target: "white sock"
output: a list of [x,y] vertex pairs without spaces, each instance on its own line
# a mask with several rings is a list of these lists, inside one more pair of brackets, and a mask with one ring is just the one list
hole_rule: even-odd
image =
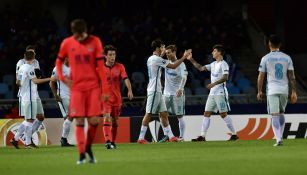
[[183,119],[183,117],[179,118],[178,119],[178,123],[179,127],[180,135],[179,137],[183,138],[185,130],[185,123]]
[[25,133],[26,137],[25,136],[25,141],[26,145],[32,144],[31,143],[32,131],[33,127],[33,123],[29,122],[26,123]]
[[32,133],[33,133],[37,131],[38,131],[39,126],[42,124],[42,121],[40,121],[37,119],[35,119],[33,123],[31,124],[33,124],[32,129]]
[[143,126],[142,124],[141,128],[140,133],[138,140],[144,140],[144,139],[148,126]]
[[70,120],[66,119],[65,120],[63,124],[62,136],[63,138],[67,138],[69,134],[71,125],[72,122]]
[[162,124],[163,129],[165,133],[165,136],[166,134],[169,138],[173,138],[174,136],[171,128],[169,124],[167,125],[169,126],[164,127]]
[[283,138],[283,134],[285,126],[285,119],[284,114],[281,114],[279,118],[280,126],[280,127],[281,141]]
[[228,116],[227,116],[223,118],[227,126],[233,135],[236,135],[236,132],[233,125],[232,119]]
[[201,131],[201,135],[202,137],[206,137],[206,134],[210,125],[210,117],[204,117],[203,119]]
[[280,126],[281,127],[280,125],[279,116],[272,116],[272,126],[273,130],[276,140],[276,142],[282,141],[281,140]]
[[19,125],[18,130],[15,134],[14,137],[15,142],[16,141],[18,141],[22,133],[23,134],[24,133],[26,125],[25,127],[26,123],[26,121],[24,121]]

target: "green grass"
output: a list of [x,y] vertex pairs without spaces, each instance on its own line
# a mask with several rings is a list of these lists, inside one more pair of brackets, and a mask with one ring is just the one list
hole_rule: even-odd
[[283,147],[272,147],[273,141],[248,141],[226,142],[213,142],[193,143],[189,142],[179,143],[167,143],[163,144],[159,143],[145,145],[133,144],[119,144],[117,150],[106,150],[104,145],[95,145],[93,149],[99,163],[93,164],[75,165],[78,156],[76,148],[64,148],[53,146],[43,147],[33,150],[6,148],[0,148],[0,175],[20,175],[24,174],[33,175],[72,175],[79,174],[86,175],[91,174],[100,175],[104,175],[108,174],[113,175],[134,175],[138,174],[143,175],[149,174],[162,175],[172,174],[173,175],[190,175],[195,174],[199,175],[208,174],[212,175],[227,174],[243,175],[260,174],[280,174],[290,175],[303,174],[307,174],[307,139],[296,139],[294,140],[285,140]]

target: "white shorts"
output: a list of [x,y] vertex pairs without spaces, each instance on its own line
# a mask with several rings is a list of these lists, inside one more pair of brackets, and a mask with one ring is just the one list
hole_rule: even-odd
[[230,111],[230,106],[228,101],[228,97],[224,95],[209,95],[206,103],[205,110],[205,111],[210,112],[215,112],[215,113],[219,111],[219,113],[227,112]]
[[36,119],[37,111],[37,103],[34,101],[21,101],[20,106],[20,107],[21,116],[24,116],[25,119]]
[[161,92],[148,92],[146,106],[146,113],[152,114],[156,114],[161,112],[165,112],[167,111],[166,107],[165,102],[164,100]]
[[167,110],[169,113],[177,116],[181,116],[185,114],[185,96],[183,95],[179,97],[178,97],[175,95],[168,96],[164,95],[163,94],[163,98],[164,98]]
[[60,110],[61,110],[61,113],[63,117],[67,117],[68,115],[69,109],[69,105],[70,99],[68,98],[62,98],[62,101],[60,102],[58,102]]
[[37,98],[37,114],[40,115],[38,114],[43,115],[44,115],[44,112],[42,103],[40,98]]
[[287,104],[288,98],[288,94],[276,94],[272,95],[268,95],[267,98],[267,108],[268,114],[277,113],[284,113],[285,111],[286,106]]

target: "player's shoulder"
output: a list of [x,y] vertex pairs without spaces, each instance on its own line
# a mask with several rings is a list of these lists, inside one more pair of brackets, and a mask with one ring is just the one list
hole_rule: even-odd
[[24,62],[26,62],[24,58],[22,58],[18,60],[17,65],[21,65],[26,63]]

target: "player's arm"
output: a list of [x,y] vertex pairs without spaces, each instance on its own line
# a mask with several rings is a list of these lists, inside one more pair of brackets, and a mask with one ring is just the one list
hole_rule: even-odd
[[208,71],[208,69],[204,66],[201,65],[197,62],[196,62],[194,58],[192,58],[192,53],[187,59],[192,63],[194,67],[198,69],[200,71]]
[[[62,100],[61,99],[60,97],[57,93],[57,81],[55,80],[56,81],[51,81],[50,80],[49,85],[54,97],[56,98],[54,99],[58,102]],[[55,78],[54,79],[56,78],[55,73],[56,70],[55,69],[51,76],[51,78]]]
[[53,81],[53,79],[51,78],[47,78],[39,79],[35,77],[33,78],[32,79],[33,83],[38,84],[47,83],[45,82]]
[[127,95],[130,101],[131,100],[133,99],[133,95],[131,83],[129,79],[130,78],[125,78],[124,81],[126,88],[127,86],[128,91]]
[[181,59],[177,60],[173,63],[172,64],[170,63],[165,67],[172,69],[176,69],[187,57],[191,54],[192,50],[190,49],[189,49],[185,51]]
[[67,51],[68,40],[64,40],[61,44],[57,59],[56,60],[56,67],[58,80],[62,81],[63,82],[69,87],[71,87],[72,82],[69,78],[65,77],[63,73],[62,66],[64,62],[65,58],[67,55]]
[[215,86],[222,83],[226,82],[228,80],[229,74],[223,74],[223,76],[221,77],[222,78],[214,82],[207,85],[207,88],[210,89]]
[[294,70],[289,70],[288,69],[287,74],[289,80],[290,92],[291,90],[290,101],[292,103],[296,103],[297,101],[296,85],[296,82]]
[[265,72],[263,72],[259,71],[257,82],[257,90],[258,88],[257,98],[258,100],[262,100],[263,98],[263,91],[262,93],[264,79],[265,77]]
[[184,88],[186,83],[187,77],[187,75],[183,75],[183,76],[180,83],[179,88],[176,92],[176,96],[179,97],[183,94]]

